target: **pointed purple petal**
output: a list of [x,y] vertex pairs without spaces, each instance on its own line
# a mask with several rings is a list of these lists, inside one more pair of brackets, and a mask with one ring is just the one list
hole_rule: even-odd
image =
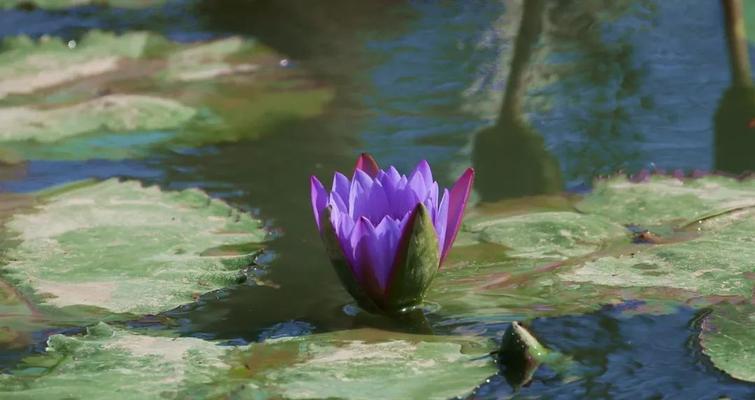
[[[408,186],[414,193],[418,201],[422,201],[427,197],[432,183],[432,179],[429,165],[426,161],[422,161],[417,166],[413,172],[410,175],[408,179]],[[428,175],[430,178],[429,182],[427,179]]]
[[321,183],[315,176],[311,176],[310,183],[311,181],[311,201],[315,219],[316,225],[319,232],[320,228],[320,216],[324,208],[326,207],[328,199],[328,194],[324,187]]
[[340,212],[348,214],[348,208],[345,201],[343,199],[339,194],[340,193],[333,192],[330,194],[330,198],[328,204],[332,206],[334,208],[338,209]]
[[391,275],[398,246],[398,242],[401,234],[401,230],[399,222],[389,217],[384,217],[374,230],[374,243],[370,247],[370,256],[374,270],[374,274],[379,285],[380,292],[385,293],[390,275]]
[[421,160],[410,175],[409,178],[410,181],[416,175],[420,176],[425,186],[429,188],[433,181],[431,168],[429,164],[426,160]]
[[468,168],[451,188],[449,202],[448,217],[443,248],[441,254],[441,265],[444,260],[457,235],[459,229],[460,229],[464,211],[470,194],[472,185],[474,178],[474,169]]
[[361,218],[355,223],[355,225],[348,240],[348,251],[346,255],[352,267],[352,271],[356,279],[360,284],[364,284],[365,278],[365,268],[369,268],[368,260],[365,256],[365,246],[372,227],[368,220]]
[[354,221],[359,217],[355,212],[357,205],[364,197],[365,190],[357,179],[354,179],[351,183],[348,199],[348,205],[349,215]]
[[350,182],[348,178],[344,175],[337,171],[334,175],[331,192],[339,194],[342,200],[347,200],[349,196]]
[[365,172],[361,170],[355,170],[353,179],[352,184],[353,186],[354,181],[359,182],[366,191],[373,185],[373,178]]
[[377,163],[373,157],[367,153],[362,153],[358,159],[354,168],[355,172],[358,170],[364,171],[366,173],[371,177],[375,177],[380,169]]
[[438,236],[439,248],[439,252],[443,257],[446,237],[446,232],[448,228],[448,219],[449,201],[450,195],[448,189],[445,189],[439,205],[435,220],[433,221],[436,232]]

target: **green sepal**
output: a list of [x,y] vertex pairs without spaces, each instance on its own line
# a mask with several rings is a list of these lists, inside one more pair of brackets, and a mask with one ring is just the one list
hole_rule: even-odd
[[352,270],[345,256],[341,245],[331,221],[331,206],[327,206],[322,212],[320,217],[321,225],[321,238],[323,242],[328,256],[340,281],[349,294],[355,299],[360,307],[370,312],[374,312],[379,309],[375,304],[362,289],[352,272]]
[[428,211],[421,202],[414,209],[400,240],[396,257],[381,308],[389,312],[396,312],[408,307],[419,305],[422,301],[426,291],[439,268],[440,256],[437,234]]

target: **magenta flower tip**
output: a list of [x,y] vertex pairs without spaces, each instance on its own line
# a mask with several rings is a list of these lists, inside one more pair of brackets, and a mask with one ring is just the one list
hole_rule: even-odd
[[369,176],[374,178],[380,170],[378,165],[376,161],[370,154],[366,153],[361,153],[360,157],[358,158],[353,171],[361,170],[365,172]]

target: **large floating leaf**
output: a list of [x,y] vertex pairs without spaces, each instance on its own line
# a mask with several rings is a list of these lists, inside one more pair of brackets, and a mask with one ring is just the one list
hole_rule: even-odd
[[210,383],[213,376],[231,369],[223,359],[227,349],[201,339],[152,336],[126,331],[101,323],[88,329],[86,335],[74,336],[54,335],[48,339],[47,352],[41,355],[28,357],[13,371],[13,375],[0,375],[0,396],[4,399],[66,399],[70,398],[93,399],[99,398],[118,399],[151,399],[174,398],[190,384],[197,385]]
[[[284,398],[297,399],[322,398],[364,399],[383,398],[406,398],[445,399],[466,394],[472,390],[475,385],[496,372],[495,365],[487,355],[491,349],[485,340],[471,337],[453,337],[410,335],[368,329],[302,337],[254,344],[244,353],[246,369],[238,372],[251,377],[257,388],[263,388]],[[253,393],[255,389],[248,386],[248,391]]]
[[409,335],[367,329],[272,340],[240,348],[222,347],[199,339],[150,336],[100,324],[89,329],[87,335],[69,337],[58,335],[50,337],[46,354],[27,358],[11,375],[0,376],[0,397],[10,399],[79,397],[84,398],[213,398],[217,396],[237,398],[337,398],[350,399],[403,398],[443,399],[468,393],[478,383],[496,372],[495,364],[487,354],[491,349],[486,341],[474,338]]
[[156,35],[143,32],[127,33],[119,36],[92,30],[78,42],[72,41],[65,43],[61,39],[45,37],[37,42],[25,36],[4,39],[0,54],[0,99],[12,94],[26,94],[72,81],[114,71],[120,68],[123,60],[140,58],[146,54],[148,49],[167,44],[165,40]]
[[[708,304],[720,296],[743,298],[752,295],[755,255],[755,181],[712,176],[699,179],[681,181],[673,178],[652,177],[648,182],[632,183],[619,178],[598,182],[596,190],[575,203],[579,213],[554,201],[555,206],[528,213],[516,204],[489,205],[470,211],[458,243],[444,269],[437,277],[426,299],[440,304],[448,323],[480,325],[535,316],[581,313],[609,304],[630,300],[641,300],[649,307],[661,306],[667,302],[692,302],[696,304]],[[655,233],[635,235],[640,229],[634,225],[649,226]]]
[[110,132],[149,131],[177,128],[195,116],[195,110],[169,99],[137,95],[109,95],[78,104],[45,110],[23,107],[0,108],[0,141],[31,140],[38,142],[55,142],[73,136],[96,132],[102,130]]
[[587,262],[571,271],[559,275],[563,279],[575,282],[589,282],[603,285],[637,287],[661,287],[684,290],[706,296],[735,296],[748,297],[752,294],[754,285],[753,278],[748,276],[755,271],[755,209],[733,214],[698,224],[699,236],[690,240],[652,245],[638,245],[632,252],[619,255],[602,257]]
[[584,213],[603,215],[618,223],[643,225],[647,227],[671,223],[687,222],[703,216],[739,207],[755,205],[755,180],[740,181],[720,176],[709,176],[702,179],[681,180],[662,176],[653,176],[647,182],[635,183],[628,181],[621,177],[597,181],[593,192],[575,206]]
[[156,34],[137,32],[116,35],[92,30],[78,42],[47,38],[34,41],[24,36],[6,39],[0,53],[0,100],[5,104],[0,110],[0,141],[6,158],[8,152],[21,159],[72,159],[141,157],[156,149],[180,146],[192,146],[257,137],[287,121],[319,115],[332,97],[332,90],[321,86],[300,69],[282,68],[279,64],[281,57],[253,40],[234,37],[192,44],[174,43]]
[[143,187],[137,182],[110,180],[98,183],[86,183],[52,191],[43,195],[41,204],[32,212],[15,215],[5,225],[20,243],[6,252],[7,263],[2,268],[3,275],[40,303],[59,307],[80,305],[98,307],[116,313],[157,313],[191,301],[200,294],[224,287],[238,278],[240,269],[250,264],[266,236],[260,222],[218,200],[213,200],[200,191],[164,192],[156,187]]
[[591,216],[569,211],[554,211],[504,217],[482,216],[470,219],[465,225],[468,232],[478,233],[480,242],[500,245],[510,249],[505,254],[512,257],[560,260],[582,255],[595,251],[608,239],[626,236],[627,232],[624,227],[601,216]]
[[748,304],[744,303],[739,305],[725,304],[717,305],[709,315],[703,321],[700,339],[704,354],[709,356],[716,367],[720,368],[735,378],[747,381],[755,382],[755,303]]

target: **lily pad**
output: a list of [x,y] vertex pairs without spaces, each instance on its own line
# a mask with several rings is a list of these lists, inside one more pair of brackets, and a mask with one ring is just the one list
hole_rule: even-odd
[[732,296],[749,297],[755,287],[755,281],[749,276],[755,269],[755,208],[714,220],[698,224],[699,237],[686,241],[637,246],[631,253],[603,257],[587,262],[571,271],[560,274],[561,279],[574,282],[584,282],[615,286],[638,287],[663,287],[694,292],[704,296]]
[[164,130],[177,128],[194,117],[196,111],[173,100],[139,95],[109,95],[74,105],[45,110],[23,107],[0,108],[0,124],[3,128],[0,132],[0,142],[33,140],[38,143],[55,142],[74,136],[101,131],[112,132],[147,131]]
[[367,329],[271,340],[242,347],[222,347],[210,342],[192,338],[181,338],[133,332],[101,323],[88,329],[86,335],[70,337],[56,334],[48,339],[47,353],[37,356],[29,357],[9,375],[0,375],[0,394],[5,399],[80,397],[85,398],[199,398],[231,397],[236,398],[333,398],[370,399],[375,397],[444,399],[469,393],[477,383],[496,372],[495,362],[487,355],[491,348],[486,340],[476,338],[411,335]]
[[380,398],[407,398],[444,399],[469,393],[477,383],[496,372],[495,363],[487,355],[492,349],[487,340],[473,337],[449,337],[401,334],[370,329],[356,330],[276,340],[252,345],[244,354],[246,369],[239,372],[253,378],[257,387],[289,399],[332,398],[365,399]]
[[185,81],[191,81],[204,80],[225,75],[232,75],[238,73],[248,73],[253,72],[260,68],[259,65],[246,63],[235,64],[227,61],[229,56],[244,51],[249,52],[253,51],[255,47],[254,43],[238,37],[231,37],[206,43],[179,50],[171,54],[167,60],[168,64],[165,73],[166,80]]
[[[673,178],[655,177],[646,182],[634,183],[618,178],[599,182],[596,190],[573,203],[578,210],[562,205],[529,213],[511,202],[484,206],[470,211],[457,244],[443,270],[437,277],[427,297],[428,301],[440,304],[447,324],[467,330],[484,329],[489,324],[534,317],[585,313],[605,305],[637,300],[644,302],[648,309],[673,310],[673,305],[686,302],[695,306],[708,305],[722,297],[741,299],[751,296],[755,285],[752,273],[755,269],[755,181],[709,176],[701,179],[681,181]],[[649,226],[657,234],[646,236],[655,240],[642,240],[645,236],[637,235],[637,225]]]
[[755,206],[755,183],[753,179],[741,181],[721,176],[710,175],[704,178],[683,180],[659,175],[654,175],[645,182],[637,183],[631,182],[621,177],[597,181],[592,193],[575,205],[581,212],[600,215],[622,224],[634,224],[649,227],[663,224],[688,222],[704,216],[740,207]]
[[48,339],[46,353],[26,358],[10,375],[0,375],[0,397],[7,399],[35,399],[39,398],[60,399],[64,398],[159,399],[169,396],[173,398],[190,383],[196,385],[210,382],[216,371],[228,371],[230,367],[223,358],[228,349],[200,339],[149,335],[131,332],[102,323],[87,329],[84,336],[53,335]]
[[755,383],[755,334],[755,304],[742,303],[737,305],[729,304],[719,304],[713,310],[703,321],[700,341],[704,353],[709,356],[714,365],[735,378]]
[[22,159],[115,159],[143,157],[155,150],[255,138],[273,130],[279,123],[318,116],[333,97],[333,90],[319,84],[300,68],[282,68],[279,63],[282,57],[252,39],[232,37],[190,44],[176,43],[156,34],[143,32],[129,32],[121,35],[92,31],[76,42],[44,37],[36,41],[24,36],[6,39],[0,53],[0,123],[0,141],[6,149]]
[[14,215],[4,226],[19,244],[6,252],[6,261],[1,274],[38,303],[57,307],[86,306],[101,308],[113,313],[157,313],[191,301],[200,294],[224,287],[238,279],[240,270],[252,262],[261,247],[248,245],[262,243],[267,236],[259,221],[197,190],[166,192],[156,187],[144,187],[136,182],[111,179],[100,183],[87,182],[42,193],[40,204],[31,212]]
[[0,100],[12,94],[26,94],[65,83],[114,71],[122,67],[122,60],[140,58],[157,49],[167,46],[169,42],[157,35],[144,32],[132,32],[119,35],[92,30],[79,41],[64,41],[58,38],[44,37],[37,41],[25,36],[7,38],[3,41],[0,54]]

